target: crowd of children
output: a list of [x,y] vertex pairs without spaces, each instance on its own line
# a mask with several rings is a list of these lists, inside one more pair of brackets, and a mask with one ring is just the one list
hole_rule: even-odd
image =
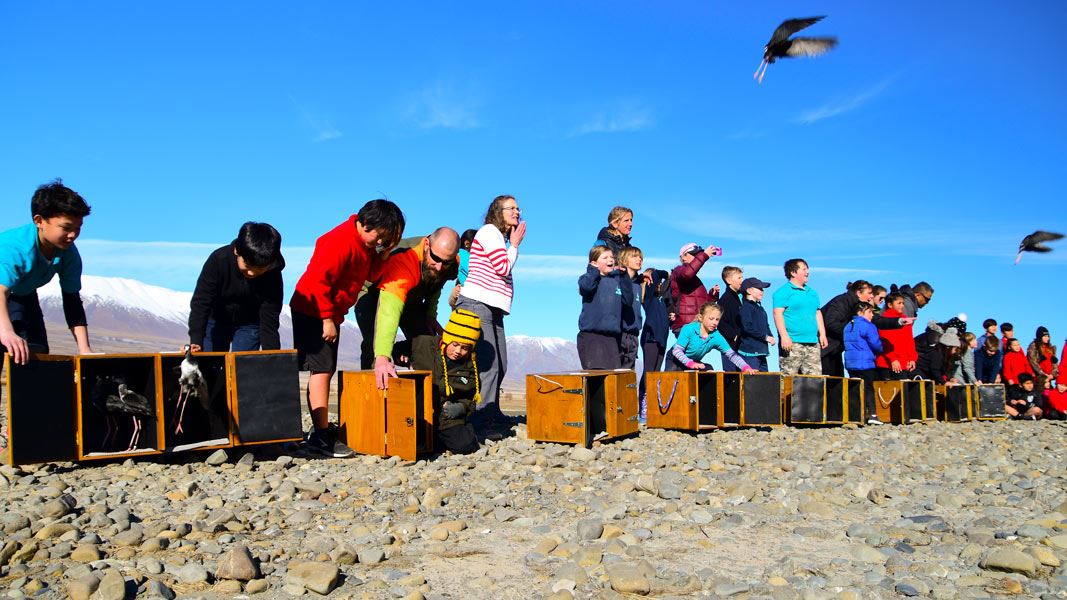
[[[791,259],[783,265],[787,283],[775,292],[773,302],[776,339],[762,301],[769,283],[744,276],[742,267],[725,266],[720,273],[726,288],[704,286],[698,272],[721,249],[688,243],[679,249],[679,264],[670,272],[645,268],[641,250],[632,245],[633,211],[620,205],[612,209],[591,250],[586,273],[579,278],[580,310],[577,351],[584,369],[635,368],[637,347],[642,348],[644,371],[710,369],[705,356],[714,349],[720,352],[725,371],[767,371],[770,352],[777,344],[782,374],[846,375],[863,379],[867,397],[874,397],[874,381],[920,378],[947,385],[1003,382],[1008,388],[1007,414],[1013,418],[1064,418],[1067,396],[1058,376],[1058,357],[1047,329],[1041,326],[1025,352],[1010,323],[1003,324],[998,338],[996,320],[986,319],[981,337],[969,332],[964,314],[942,323],[932,319],[918,335],[913,329],[918,312],[931,301],[934,291],[929,282],[886,288],[863,280],[849,283],[845,292],[820,305],[817,293],[807,285],[808,267],[804,259]],[[641,383],[640,418],[645,420],[647,409]],[[876,414],[868,415],[868,424],[880,423]],[[668,343],[668,330],[674,334],[673,343]]]

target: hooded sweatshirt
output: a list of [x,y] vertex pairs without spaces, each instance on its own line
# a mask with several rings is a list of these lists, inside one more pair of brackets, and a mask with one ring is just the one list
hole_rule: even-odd
[[579,331],[611,335],[619,335],[622,331],[622,318],[624,305],[632,304],[634,297],[634,285],[624,271],[615,270],[606,275],[601,275],[596,267],[589,265],[585,274],[579,277],[578,282],[579,293],[582,300],[582,306],[579,318]]
[[[899,362],[901,369],[906,368],[908,361],[917,361],[918,357],[912,333],[912,325],[908,324],[896,329],[879,329],[879,336],[883,349],[882,353],[878,355],[875,362],[877,367],[889,369],[894,360]],[[887,318],[900,318],[906,315],[893,309],[886,309],[882,314]]]
[[1003,358],[1002,376],[1005,383],[1014,384],[1018,383],[1018,376],[1023,373],[1027,373],[1033,376],[1034,374],[1025,353],[1021,349],[1017,351],[1006,351]]

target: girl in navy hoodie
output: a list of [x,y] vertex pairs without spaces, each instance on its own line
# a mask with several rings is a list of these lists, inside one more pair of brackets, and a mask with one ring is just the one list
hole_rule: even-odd
[[582,299],[582,307],[579,319],[579,332],[577,338],[577,348],[582,368],[588,370],[608,370],[621,368],[620,338],[622,331],[623,306],[632,305],[634,297],[634,286],[625,271],[616,270],[614,254],[605,246],[594,246],[589,253],[589,263],[586,273],[578,279],[579,293]]
[[854,317],[843,329],[844,355],[844,364],[850,377],[857,377],[864,381],[864,393],[866,408],[869,416],[867,424],[881,424],[876,413],[874,382],[877,377],[875,357],[883,352],[883,348],[877,327],[871,321],[874,315],[874,306],[864,301],[857,304]]

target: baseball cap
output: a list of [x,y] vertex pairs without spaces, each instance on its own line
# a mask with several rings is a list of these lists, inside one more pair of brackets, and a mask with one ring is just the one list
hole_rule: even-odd
[[754,277],[750,277],[743,280],[743,281],[740,287],[740,292],[745,293],[748,288],[755,287],[763,289],[769,288],[771,284]]
[[696,243],[691,242],[685,244],[680,248],[679,253],[679,257],[683,256],[687,254],[697,254],[703,251],[704,249]]

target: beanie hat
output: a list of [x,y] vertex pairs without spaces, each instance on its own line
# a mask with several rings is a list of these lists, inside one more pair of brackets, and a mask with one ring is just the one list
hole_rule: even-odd
[[[953,317],[946,322],[945,326],[948,327],[955,328],[958,332],[962,333],[967,331],[966,319],[959,316]],[[962,315],[960,316],[964,317],[967,315]]]
[[470,311],[462,309],[455,309],[452,313],[442,335],[442,342],[446,345],[453,342],[473,346],[479,339],[481,334],[480,325],[480,319],[478,315]]
[[936,320],[932,319],[928,321],[927,327],[927,331],[931,331],[939,333],[943,333],[944,331],[940,324],[938,324]]
[[1046,335],[1049,335],[1049,330],[1043,326],[1039,326],[1036,331],[1035,335],[1036,339],[1040,340],[1040,338]]
[[938,341],[941,345],[953,347],[957,347],[960,346],[960,340],[956,329],[952,327],[948,327],[941,335]]

